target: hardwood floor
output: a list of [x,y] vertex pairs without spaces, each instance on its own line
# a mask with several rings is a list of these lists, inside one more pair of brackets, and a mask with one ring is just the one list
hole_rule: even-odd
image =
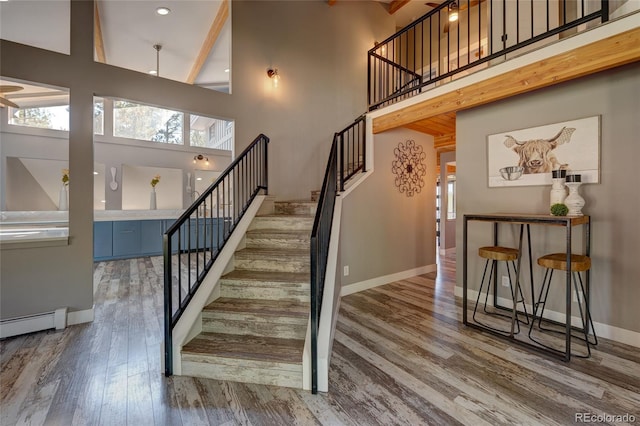
[[[539,355],[462,325],[460,303],[454,299],[455,259],[442,259],[438,274],[427,274],[343,297],[331,362],[329,393],[316,395],[294,389],[183,377],[163,377],[160,366],[162,331],[162,260],[158,257],[97,263],[94,278],[99,282],[95,302],[95,322],[71,327],[61,332],[49,331],[6,339],[0,342],[0,424],[103,425],[385,425],[454,424],[479,425],[513,424],[544,425],[581,423],[575,414],[627,416],[626,422],[640,424],[640,349],[602,340],[590,359],[573,359],[569,364]],[[598,418],[597,424],[623,424],[626,419]]]

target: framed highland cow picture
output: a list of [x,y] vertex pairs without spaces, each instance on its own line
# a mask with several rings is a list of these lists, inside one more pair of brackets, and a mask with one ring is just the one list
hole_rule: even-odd
[[595,116],[518,130],[511,130],[488,136],[488,187],[552,185],[552,170],[567,170],[567,174],[581,174],[583,183],[598,183],[600,178],[599,168],[600,136],[600,116]]

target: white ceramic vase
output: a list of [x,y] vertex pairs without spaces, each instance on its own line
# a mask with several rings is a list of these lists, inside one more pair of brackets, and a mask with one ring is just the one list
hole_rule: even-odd
[[59,193],[59,197],[58,210],[62,211],[64,210],[68,210],[68,197],[67,186],[63,184],[61,188]]
[[565,184],[569,188],[569,193],[565,200],[565,204],[569,210],[567,214],[569,216],[583,216],[582,209],[585,204],[585,200],[579,193],[579,188],[582,184],[580,175],[568,175]]
[[152,189],[150,195],[150,209],[153,210],[157,209],[155,187],[152,187]]

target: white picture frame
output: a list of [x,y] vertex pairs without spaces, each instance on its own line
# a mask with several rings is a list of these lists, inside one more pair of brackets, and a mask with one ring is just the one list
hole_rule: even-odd
[[[593,116],[524,129],[507,131],[487,136],[488,182],[489,187],[552,185],[552,169],[567,169],[567,174],[581,174],[583,183],[600,183],[600,116]],[[512,180],[504,179],[499,169],[512,166],[523,166],[525,170],[519,178]],[[542,144],[527,144],[532,141],[537,142],[546,141],[549,145],[548,149]],[[542,162],[541,166],[536,165],[538,161]]]

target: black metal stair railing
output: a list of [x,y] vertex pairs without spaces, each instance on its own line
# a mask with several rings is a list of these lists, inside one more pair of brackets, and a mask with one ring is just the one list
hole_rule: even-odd
[[[586,28],[594,22],[607,22],[609,15],[609,0],[590,1],[578,0],[560,0],[556,2],[537,0],[446,0],[426,14],[384,41],[375,45],[368,53],[368,102],[370,111],[416,95],[436,85],[446,79],[454,78],[487,66],[489,62],[526,47],[536,48],[542,43],[564,37]],[[457,12],[457,20],[451,22],[449,18],[453,12]]]
[[311,355],[312,393],[317,393],[318,383],[318,335],[322,301],[328,260],[328,255],[335,202],[340,190],[344,192],[344,184],[357,173],[366,171],[366,148],[365,115],[357,119],[348,127],[334,135],[320,195],[311,236],[311,293],[310,297],[311,323]]
[[336,154],[338,155],[340,192],[345,190],[345,183],[357,173],[366,171],[365,166],[366,147],[365,143],[366,120],[366,116],[362,115],[356,119],[353,123],[335,135],[339,139],[337,141],[339,149]]
[[173,375],[173,329],[198,290],[201,284],[245,212],[255,197],[262,190],[266,195],[268,188],[268,137],[261,134],[236,158],[209,188],[200,195],[197,199],[164,234],[164,320],[165,376]]

